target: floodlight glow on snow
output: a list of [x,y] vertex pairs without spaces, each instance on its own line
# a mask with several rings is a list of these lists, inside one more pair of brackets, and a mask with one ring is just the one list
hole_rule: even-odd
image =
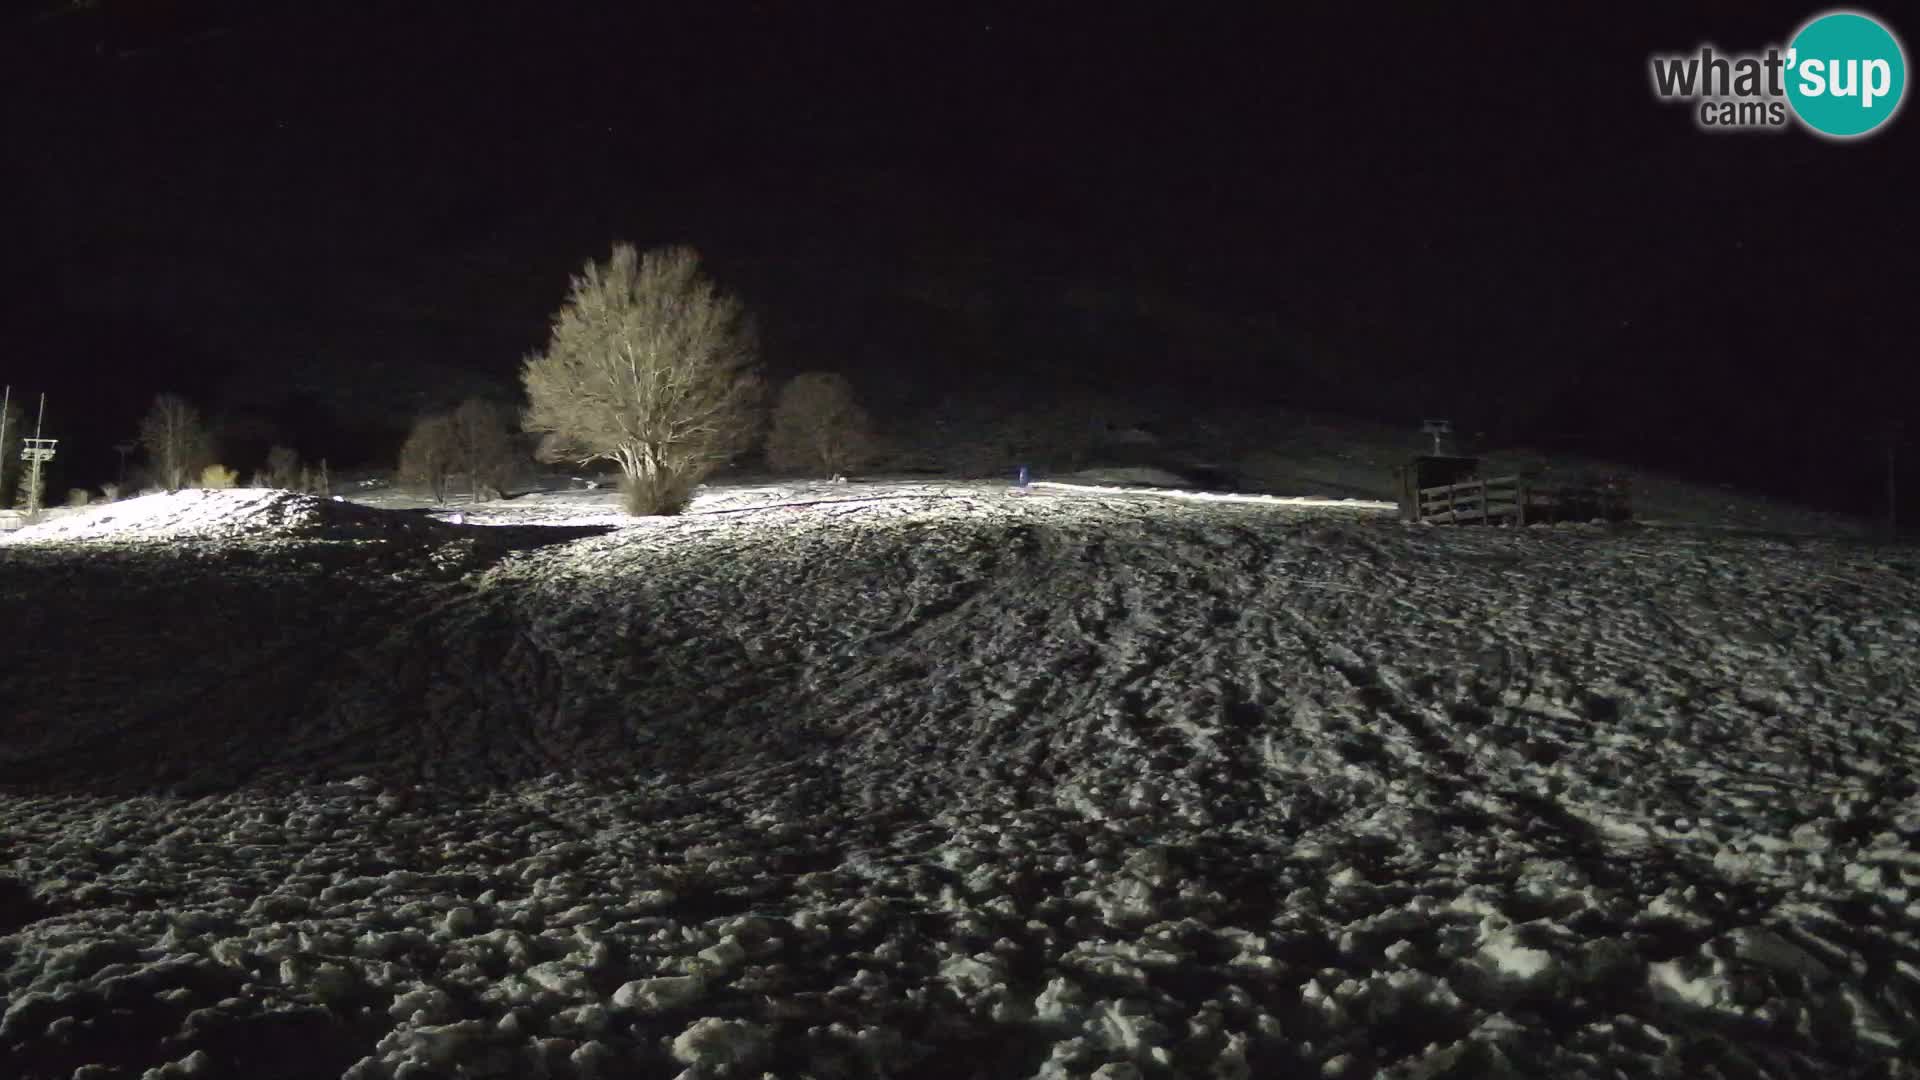
[[1032,481],[1029,487],[1106,496],[1144,496],[1204,502],[1297,507],[1332,508],[1372,511],[1397,509],[1397,503],[1345,498],[1339,499],[1304,496],[1284,496],[1145,487],[1119,487],[1069,483],[1053,481]]

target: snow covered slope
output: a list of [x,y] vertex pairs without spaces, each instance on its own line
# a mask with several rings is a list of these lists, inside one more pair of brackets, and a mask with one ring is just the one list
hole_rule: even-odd
[[1919,555],[1844,541],[1591,526],[1460,531],[1405,525],[1376,510],[964,484],[865,484],[707,491],[683,519],[623,523],[599,494],[477,507],[465,523],[280,494],[233,492],[139,500],[0,541],[0,591],[10,613],[0,703],[0,1056],[10,1076],[594,1076],[1908,1076],[1920,1045]]

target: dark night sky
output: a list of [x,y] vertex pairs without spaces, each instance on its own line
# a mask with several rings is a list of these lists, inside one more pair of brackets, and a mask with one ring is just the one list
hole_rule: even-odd
[[619,240],[692,243],[763,318],[770,368],[845,368],[907,399],[979,377],[1148,384],[1173,370],[1185,390],[1408,417],[1437,408],[1522,438],[1638,455],[1750,480],[1732,448],[1752,448],[1791,491],[1813,470],[1869,470],[1868,417],[1913,408],[1913,115],[1854,145],[1825,143],[1801,132],[1710,136],[1648,92],[1646,55],[1712,42],[1734,50],[1780,41],[1817,7],[1669,3],[1624,15],[1613,5],[1339,5],[1303,11],[1162,4],[1116,16],[1107,5],[888,5],[722,5],[425,3],[383,4],[105,0],[81,12],[46,1],[0,24],[9,198],[6,380],[53,391],[68,437],[103,445],[124,437],[154,391],[182,389],[228,419],[268,417],[319,454],[383,445],[394,419],[470,382],[507,388],[579,263]]

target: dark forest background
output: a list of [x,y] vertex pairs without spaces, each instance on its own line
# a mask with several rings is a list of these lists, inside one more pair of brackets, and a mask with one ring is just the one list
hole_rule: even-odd
[[1584,452],[1864,513],[1883,497],[1883,435],[1914,413],[1914,116],[1851,145],[1786,132],[1707,135],[1647,89],[1649,52],[1778,43],[1815,9],[1689,4],[1548,11],[1537,5],[1345,5],[1294,10],[984,4],[935,11],[796,4],[336,3],[97,0],[12,8],[0,23],[6,183],[4,382],[49,394],[65,484],[98,483],[156,391],[185,392],[219,422],[239,466],[277,440],[341,465],[389,461],[412,416],[475,392],[511,396],[520,358],[539,346],[572,272],[615,242],[692,244],[760,319],[769,371],[842,370],[880,410],[922,410],[983,385],[1048,396],[1121,391],[1196,408],[1266,402],[1407,424],[1439,414],[1492,443]]

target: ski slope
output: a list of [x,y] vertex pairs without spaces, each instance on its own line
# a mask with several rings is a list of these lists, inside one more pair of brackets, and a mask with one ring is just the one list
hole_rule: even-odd
[[1919,710],[1920,556],[1849,540],[1587,525],[1477,530],[1408,526],[1377,507],[974,483],[768,484],[705,491],[683,518],[630,521],[609,492],[554,493],[433,511],[255,491],[185,492],[97,508],[0,539],[0,592],[13,616],[0,677],[0,1056],[13,1076],[537,1077],[1912,1076],[1920,1025]]

